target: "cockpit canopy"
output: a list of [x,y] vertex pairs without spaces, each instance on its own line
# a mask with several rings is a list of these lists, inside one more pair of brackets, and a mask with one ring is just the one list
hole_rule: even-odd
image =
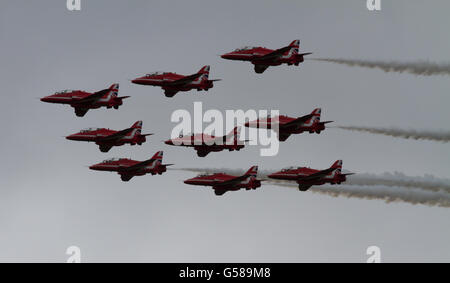
[[120,158],[109,158],[111,159],[107,159],[102,162],[103,163],[108,163],[115,162],[120,160]]
[[95,131],[99,130],[99,128],[87,128],[83,129],[79,132],[82,133],[83,133]]
[[235,52],[238,51],[242,51],[249,50],[257,48],[258,47],[247,46],[243,46],[245,47],[238,48],[234,50]]
[[146,74],[146,77],[150,77],[160,75],[166,74],[169,72],[163,72],[157,71],[155,72]]
[[54,93],[56,94],[64,94],[74,92],[74,90],[61,90],[63,91],[58,91]]
[[185,133],[187,134],[180,133],[178,137],[178,138],[191,137],[196,135],[193,133]]
[[211,176],[209,175],[211,174],[205,173],[201,173],[197,175],[196,178],[201,177]]
[[289,167],[284,168],[280,171],[283,172],[285,172],[298,169],[301,167],[297,167],[291,166]]

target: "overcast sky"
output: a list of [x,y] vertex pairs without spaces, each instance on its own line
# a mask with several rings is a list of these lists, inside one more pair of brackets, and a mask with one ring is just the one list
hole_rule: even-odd
[[[363,0],[321,1],[154,1],[82,0],[82,11],[68,12],[64,0],[30,1],[18,0],[0,2],[0,78],[2,89],[0,120],[3,135],[0,141],[2,152],[0,188],[0,261],[66,261],[65,249],[72,244],[81,247],[82,261],[176,261],[251,261],[264,262],[347,261],[365,262],[367,246],[380,246],[383,261],[450,261],[450,209],[383,201],[337,198],[265,184],[257,190],[233,192],[217,198],[210,188],[184,185],[181,180],[194,176],[192,172],[170,171],[161,176],[145,175],[124,183],[116,173],[90,171],[87,166],[110,157],[129,157],[139,160],[150,158],[157,150],[164,150],[164,161],[179,167],[248,168],[254,164],[265,170],[276,170],[289,165],[327,168],[337,159],[343,159],[344,168],[354,172],[375,174],[398,171],[410,176],[433,175],[440,178],[450,178],[450,146],[444,143],[398,139],[331,128],[318,135],[295,135],[282,144],[278,156],[260,157],[257,145],[236,152],[214,153],[199,159],[194,150],[167,146],[160,141],[168,138],[175,124],[169,122],[172,111],[179,109],[192,110],[194,101],[203,101],[203,109],[275,109],[290,116],[302,116],[321,106],[323,120],[335,120],[335,124],[415,129],[450,130],[449,92],[450,76],[421,77],[306,60],[301,66],[270,67],[264,74],[255,74],[251,64],[224,60],[217,56],[241,46],[252,45],[280,48],[299,38],[301,51],[315,53],[310,57],[321,57],[413,61],[425,59],[436,62],[450,62],[449,1],[382,0],[382,12],[369,12]],[[92,110],[79,119],[68,106],[41,103],[38,99],[61,89],[101,90],[115,82],[120,83],[120,95],[131,95],[119,110]],[[129,80],[151,71],[171,71],[183,74],[192,74],[206,64],[212,65],[210,77],[222,79],[208,93],[192,91],[167,99],[160,88],[130,84]],[[107,127],[119,130],[130,126],[137,120],[143,120],[143,133],[155,132],[143,146],[113,148],[109,153],[101,153],[94,144],[69,141],[62,137],[87,127]]]

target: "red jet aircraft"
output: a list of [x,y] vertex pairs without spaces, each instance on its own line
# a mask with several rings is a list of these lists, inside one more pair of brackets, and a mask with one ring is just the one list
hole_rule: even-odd
[[206,91],[213,87],[213,81],[219,81],[219,79],[209,80],[208,78],[209,76],[210,66],[203,66],[199,72],[191,75],[186,76],[170,72],[157,72],[145,75],[145,76],[132,80],[132,83],[144,85],[149,85],[162,87],[164,91],[166,97],[173,97],[177,92],[182,91],[189,91],[193,89],[197,89],[197,91],[205,90]]
[[311,186],[318,185],[322,185],[326,183],[335,184],[339,184],[346,181],[346,176],[354,174],[354,173],[341,174],[342,164],[342,160],[337,160],[330,168],[323,170],[318,170],[305,167],[291,168],[282,169],[281,171],[268,175],[269,178],[283,180],[293,180],[297,182],[299,186],[299,191],[307,191]]
[[244,188],[247,190],[255,189],[261,186],[261,181],[256,178],[257,174],[258,166],[252,166],[243,176],[234,176],[223,173],[216,173],[209,175],[204,174],[184,181],[184,183],[191,185],[210,186],[214,189],[214,193],[219,196],[222,195],[228,191],[236,191]]
[[320,122],[321,110],[320,108],[316,108],[311,114],[296,118],[285,116],[277,116],[273,118],[269,117],[259,119],[255,121],[248,122],[244,125],[247,127],[271,129],[272,125],[272,121],[276,126],[277,124],[279,129],[278,138],[281,141],[285,141],[292,134],[299,134],[307,131],[310,133],[314,133],[314,132],[318,134],[325,129],[325,124],[333,122],[334,121],[328,121]]
[[140,145],[146,141],[146,137],[153,134],[141,134],[142,125],[142,121],[138,121],[129,128],[119,131],[112,130],[104,128],[92,128],[86,129],[74,134],[68,136],[65,138],[69,140],[80,141],[95,142],[99,147],[101,152],[107,152],[114,146],[121,146],[127,143],[133,145]]
[[219,152],[223,150],[238,151],[246,146],[239,139],[239,128],[235,127],[228,135],[219,137],[209,135],[201,133],[202,134],[195,134],[183,136],[181,134],[179,138],[171,139],[165,141],[166,144],[171,145],[181,146],[192,147],[196,150],[199,157],[204,157],[211,152]]
[[158,151],[152,158],[142,162],[124,158],[115,158],[109,159],[97,164],[88,167],[93,170],[104,171],[110,171],[117,172],[121,177],[122,181],[129,181],[132,177],[137,176],[141,176],[150,173],[153,175],[158,174],[160,175],[167,170],[167,166],[174,165],[172,164],[162,164],[163,155],[163,151]]
[[127,96],[118,97],[119,84],[113,84],[110,88],[106,89],[93,93],[91,93],[79,90],[65,90],[60,92],[56,92],[55,94],[41,98],[41,101],[51,103],[68,104],[74,108],[76,116],[83,117],[89,109],[96,109],[102,107],[113,108],[118,109],[123,103],[123,99],[130,97]]
[[297,66],[304,61],[304,56],[313,53],[304,53],[298,54],[300,40],[294,40],[290,45],[279,49],[274,50],[261,47],[247,47],[239,48],[229,53],[221,55],[222,58],[232,60],[245,61],[249,61],[254,65],[254,69],[256,73],[262,73],[270,66],[277,66],[283,64],[293,65]]

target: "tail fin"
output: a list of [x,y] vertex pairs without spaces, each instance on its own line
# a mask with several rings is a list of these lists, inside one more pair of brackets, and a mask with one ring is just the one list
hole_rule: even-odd
[[136,122],[130,127],[133,128],[142,129],[142,124],[144,123],[140,120]]
[[314,109],[311,113],[311,115],[320,117],[321,115],[321,108],[318,108]]
[[198,74],[202,74],[199,78],[200,81],[207,80],[208,80],[209,76],[210,66],[208,65],[204,66],[198,71]]
[[313,124],[316,123],[320,122],[321,114],[321,108],[318,108],[314,109],[311,113],[312,117],[311,119]]
[[290,55],[294,54],[298,54],[299,48],[300,40],[295,40],[289,45],[291,48],[289,52]]
[[210,66],[208,65],[206,65],[202,67],[198,72],[199,73],[205,74],[209,74],[210,70]]
[[258,166],[252,166],[245,174],[245,175],[249,175],[255,177],[257,176],[258,168]]
[[112,84],[109,88],[109,89],[118,93],[119,89],[119,84],[117,83]]
[[342,167],[343,161],[341,160],[337,160],[331,167],[331,168],[342,169]]
[[236,126],[238,127],[236,127],[225,136],[226,141],[230,141],[228,140],[233,139],[234,142],[235,140],[239,139],[240,129],[241,131],[240,127]]
[[295,40],[292,42],[291,43],[289,46],[299,48],[300,40],[296,39],[298,40]]
[[154,159],[158,161],[162,162],[163,156],[163,151],[159,151],[157,152],[156,152],[152,158],[153,159]]
[[112,84],[109,88],[109,92],[108,96],[109,98],[111,94],[113,97],[117,97],[118,96],[119,88],[119,84],[117,83]]

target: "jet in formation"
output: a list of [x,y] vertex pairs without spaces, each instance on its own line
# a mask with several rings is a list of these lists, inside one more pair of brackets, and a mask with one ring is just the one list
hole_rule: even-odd
[[88,110],[103,107],[118,109],[123,103],[123,99],[130,97],[126,96],[119,97],[118,94],[119,88],[119,84],[113,84],[107,89],[102,90],[97,92],[91,93],[79,90],[67,90],[61,91],[49,96],[44,97],[39,100],[50,103],[67,104],[74,108],[76,116],[82,117],[86,114]]
[[206,186],[211,186],[214,191],[215,195],[221,196],[228,191],[235,191],[239,190],[243,188],[247,190],[255,189],[261,186],[261,180],[258,180],[257,177],[258,166],[252,166],[244,175],[240,176],[234,176],[223,173],[206,174],[202,174],[190,179],[184,181],[185,184],[193,185]]
[[299,53],[299,48],[300,40],[294,40],[290,45],[285,47],[274,50],[263,47],[248,47],[239,48],[231,52],[221,55],[222,58],[230,60],[245,61],[249,61],[254,65],[254,69],[256,73],[262,73],[270,66],[277,66],[282,64],[293,65],[297,66],[304,61],[304,56],[313,53]]
[[152,158],[144,161],[138,161],[130,159],[122,158],[115,158],[109,159],[97,164],[88,167],[92,170],[103,171],[108,171],[117,172],[121,176],[121,180],[126,182],[135,176],[141,176],[149,173],[153,175],[157,174],[161,175],[163,173],[167,171],[167,167],[174,164],[162,164],[163,155],[163,151],[158,151]]
[[176,94],[181,91],[189,91],[196,88],[198,92],[202,90],[207,91],[213,87],[215,81],[219,81],[219,79],[215,79],[211,80],[209,78],[210,66],[203,66],[198,73],[187,76],[170,72],[157,72],[151,73],[133,80],[131,82],[135,84],[156,86],[161,87],[164,91],[166,97],[172,97]]
[[325,124],[333,122],[334,121],[328,121],[320,122],[321,112],[321,108],[317,108],[309,114],[301,117],[296,118],[280,115],[273,118],[269,116],[264,118],[249,122],[245,123],[245,126],[248,127],[268,129],[272,129],[272,123],[274,124],[274,128],[278,127],[278,137],[279,141],[286,141],[291,134],[300,134],[304,132],[315,133],[320,134],[321,131],[325,130]]
[[281,171],[270,174],[268,177],[273,179],[282,180],[289,180],[296,181],[299,186],[299,191],[306,191],[312,186],[318,185],[322,185],[326,183],[335,184],[340,184],[346,181],[346,176],[354,174],[355,173],[341,173],[342,167],[342,160],[337,160],[330,168],[323,170],[312,169],[307,167],[303,167],[293,168],[293,167],[282,169]]
[[179,146],[193,147],[199,157],[204,157],[211,152],[219,152],[225,150],[234,151],[234,150],[238,151],[245,147],[244,142],[239,140],[239,128],[235,127],[230,133],[224,136],[218,137],[201,133],[202,134],[181,135],[177,138],[167,140],[164,144]]
[[101,152],[107,152],[114,146],[121,146],[125,144],[136,145],[136,144],[141,145],[146,141],[146,137],[153,134],[141,134],[142,127],[143,121],[137,121],[129,128],[119,131],[103,128],[92,128],[86,129],[74,134],[68,136],[65,138],[69,140],[80,141],[94,142],[98,145]]

